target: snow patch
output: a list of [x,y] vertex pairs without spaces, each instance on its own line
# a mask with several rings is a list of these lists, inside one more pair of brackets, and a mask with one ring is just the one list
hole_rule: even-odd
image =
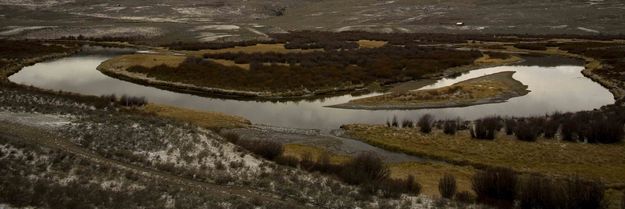
[[196,31],[213,30],[239,30],[240,28],[239,26],[235,25],[206,25],[202,26],[198,26],[192,29],[191,31]]
[[600,31],[588,28],[582,27],[577,27],[577,29],[587,32],[594,33],[600,33]]
[[3,121],[38,127],[55,129],[60,128],[66,125],[71,124],[71,121],[74,117],[70,115],[58,115],[48,114],[26,113],[20,113],[8,112],[4,111],[0,113],[0,121]]
[[240,35],[236,35],[219,33],[204,32],[197,36],[198,40],[199,40],[203,42],[208,42],[215,41],[219,39],[229,37],[238,36]]
[[246,28],[247,30],[253,33],[264,37],[268,37],[268,35],[262,32],[261,32],[258,30],[251,28]]
[[17,35],[21,33],[26,31],[37,30],[48,28],[54,28],[58,26],[30,26],[26,27],[14,26],[10,26],[9,25],[8,30],[2,31],[0,32],[0,36],[8,36]]

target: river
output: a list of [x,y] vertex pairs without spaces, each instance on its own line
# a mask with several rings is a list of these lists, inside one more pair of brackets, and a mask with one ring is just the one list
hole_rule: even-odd
[[133,53],[127,50],[103,49],[92,48],[75,55],[26,67],[9,78],[12,82],[48,89],[72,92],[89,95],[120,95],[143,96],[150,102],[206,111],[215,111],[245,117],[254,123],[285,127],[330,130],[349,123],[383,123],[397,115],[398,120],[407,119],[417,120],[421,115],[428,113],[439,119],[452,118],[474,119],[490,115],[517,116],[541,115],[557,111],[563,112],[589,110],[614,103],[613,95],[605,88],[582,75],[583,65],[568,63],[543,65],[539,62],[528,62],[510,66],[503,66],[474,70],[454,78],[445,78],[425,88],[433,88],[445,86],[475,77],[503,71],[516,71],[513,77],[529,87],[530,93],[524,96],[513,98],[504,103],[488,104],[467,107],[413,110],[353,110],[330,108],[326,106],[344,103],[353,99],[376,95],[372,94],[357,96],[346,95],[321,99],[284,102],[250,101],[210,98],[174,92],[136,84],[108,77],[95,69],[100,63],[114,56],[125,53]]

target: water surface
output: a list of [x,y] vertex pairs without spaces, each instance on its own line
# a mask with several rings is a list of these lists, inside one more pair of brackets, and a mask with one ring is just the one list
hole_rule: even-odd
[[590,110],[615,102],[612,95],[607,89],[580,74],[583,66],[569,64],[557,66],[505,66],[475,70],[455,78],[443,79],[434,84],[423,88],[436,88],[453,84],[464,80],[502,71],[515,71],[514,78],[529,86],[530,93],[524,96],[513,98],[504,103],[488,104],[467,107],[413,110],[353,110],[329,108],[324,106],[346,103],[350,100],[375,95],[353,96],[348,95],[310,101],[288,102],[271,102],[243,101],[209,98],[174,92],[136,84],[108,77],[95,69],[100,63],[116,55],[118,53],[93,52],[86,54],[80,54],[52,61],[40,63],[25,68],[9,78],[13,82],[47,89],[60,90],[90,95],[103,95],[114,94],[118,95],[145,96],[149,102],[207,111],[215,111],[244,117],[255,123],[296,128],[335,129],[343,124],[354,123],[382,123],[396,115],[400,119],[416,119],[427,112],[438,118],[455,118],[474,119],[485,116],[496,115],[519,116],[540,115],[557,111],[563,112],[572,111]]

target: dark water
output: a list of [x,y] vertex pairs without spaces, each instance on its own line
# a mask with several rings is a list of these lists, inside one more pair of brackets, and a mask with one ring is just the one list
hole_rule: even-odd
[[98,52],[93,52],[41,63],[25,68],[9,78],[12,82],[36,86],[41,88],[66,91],[92,95],[103,95],[107,94],[143,96],[151,102],[207,111],[214,111],[241,116],[249,119],[254,123],[297,128],[336,129],[342,124],[353,123],[382,123],[396,115],[400,119],[416,119],[427,112],[438,118],[455,118],[474,119],[485,116],[494,115],[524,116],[533,115],[540,115],[557,111],[565,112],[570,111],[590,110],[615,102],[609,91],[581,74],[582,66],[576,63],[564,62],[563,66],[551,63],[539,67],[541,62],[534,60],[526,66],[505,66],[476,70],[452,79],[443,79],[427,88],[446,86],[467,79],[503,71],[516,71],[513,77],[528,86],[531,91],[528,95],[511,99],[506,103],[489,104],[458,108],[391,111],[350,110],[330,108],[324,106],[344,103],[352,99],[370,96],[341,96],[311,101],[287,102],[267,102],[230,100],[209,98],[167,91],[115,79],[100,73],[96,68],[101,62],[120,53],[129,53],[125,51],[118,51],[105,50]]

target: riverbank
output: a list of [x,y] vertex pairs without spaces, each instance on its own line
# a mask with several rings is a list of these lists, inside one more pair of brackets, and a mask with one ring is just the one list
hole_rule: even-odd
[[[617,47],[625,45],[625,41],[619,40],[605,41],[582,39],[554,39],[550,41],[540,41],[528,42],[529,44],[537,46],[545,49],[526,49],[518,48],[512,45],[507,45],[500,43],[493,43],[465,44],[470,49],[479,49],[480,51],[491,52],[523,53],[527,54],[561,56],[584,60],[585,64],[582,74],[586,77],[600,84],[609,90],[613,94],[617,104],[622,103],[625,98],[625,82],[618,79],[616,77],[603,75],[598,71],[608,71],[611,69],[606,69],[601,57],[594,57],[583,54],[589,49],[593,49],[593,42],[599,50],[611,48],[609,46]],[[488,49],[488,47],[493,48],[495,49]],[[488,46],[487,49],[483,47]]]
[[511,76],[515,73],[509,71],[497,73],[463,81],[450,86],[434,89],[411,91],[397,92],[354,100],[344,104],[335,105],[329,107],[352,109],[382,110],[399,109],[414,109],[437,108],[463,107],[482,104],[506,102],[508,99],[525,95],[528,93],[527,86],[516,80]]

